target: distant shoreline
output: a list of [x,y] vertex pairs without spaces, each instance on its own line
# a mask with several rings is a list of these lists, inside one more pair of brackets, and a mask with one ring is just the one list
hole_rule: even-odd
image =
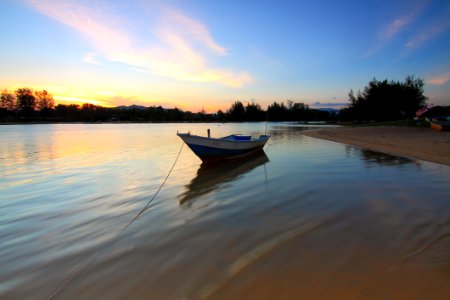
[[310,137],[319,138],[332,141],[356,146],[390,154],[423,160],[448,165],[450,165],[450,132],[440,132],[434,131],[428,128],[417,128],[389,126],[378,126],[376,127],[348,127],[326,128],[305,131],[304,134]]
[[[267,121],[95,121],[91,122],[85,121],[46,121],[48,122],[41,121],[19,122],[1,122],[0,120],[0,125],[35,125],[58,124],[176,124],[199,123],[222,123],[220,124],[229,123],[264,123]],[[268,123],[276,123],[283,122],[305,125],[314,125],[318,126],[323,125],[335,125],[337,122],[321,121],[307,121],[303,122],[293,121],[268,121]]]
[[[213,121],[208,122],[204,121],[165,121],[167,122],[161,121],[156,122],[128,121],[113,122],[103,121],[105,122],[97,121],[92,122],[80,121],[52,121],[44,122],[38,121],[34,122],[0,122],[0,125],[37,125],[60,124],[114,124],[168,124],[172,123],[176,124],[181,123],[225,123],[223,122]],[[225,122],[226,123],[235,123],[233,122]],[[256,121],[261,123],[262,121]]]

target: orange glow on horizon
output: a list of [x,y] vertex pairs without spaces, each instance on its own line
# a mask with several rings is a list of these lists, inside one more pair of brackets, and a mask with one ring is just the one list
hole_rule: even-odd
[[[35,79],[22,80],[24,81],[6,80],[6,88],[13,93],[18,88],[25,87],[29,87],[35,90],[47,90],[53,97],[55,101],[55,105],[62,104],[66,105],[71,104],[83,105],[85,103],[106,107],[111,107],[137,105],[148,107],[153,106],[161,106],[166,109],[177,108],[183,111],[189,111],[193,113],[204,111],[207,113],[215,113],[219,110],[226,112],[236,100],[239,100],[245,105],[253,100],[245,100],[245,96],[230,95],[229,97],[218,95],[210,91],[203,92],[194,87],[183,87],[178,90],[173,88],[168,93],[164,88],[158,89],[153,86],[149,92],[149,87],[141,85],[133,86],[128,90],[115,88],[116,86],[108,84],[101,84],[93,86],[87,83],[82,83],[76,86],[69,84],[57,84],[54,82],[41,82]],[[264,107],[265,107],[268,100],[254,101]],[[230,101],[225,101],[228,97]]]
[[[203,111],[210,114],[217,113],[219,109],[220,110],[225,113],[231,106],[234,102],[235,101],[230,101],[230,103],[221,104],[215,103],[212,101],[204,101],[205,104],[198,103],[192,104],[194,103],[180,102],[172,102],[174,103],[170,107],[166,107],[162,106],[165,108],[177,108],[184,111],[190,111],[194,113],[201,112]],[[243,102],[245,106],[246,102]],[[155,104],[151,104],[149,105],[153,105]]]
[[104,98],[101,100],[91,98],[87,98],[68,96],[64,96],[54,95],[55,105],[62,104],[66,105],[73,104],[82,105],[86,103],[104,107],[115,107],[123,105],[127,106],[134,105],[140,105],[148,107],[153,106],[161,106],[166,109],[173,108],[177,108],[183,111],[190,111],[194,113],[205,111],[207,113],[217,113],[218,110],[222,110],[224,112],[229,109],[232,103],[228,105],[217,105],[213,104],[199,105],[200,104],[193,105],[189,103],[183,102],[169,102],[165,105],[160,104],[160,101],[156,102],[148,102],[138,101],[131,103],[117,103],[111,104],[115,100]]
[[92,99],[88,99],[76,97],[71,97],[59,96],[55,95],[54,98],[56,104],[76,104],[81,105],[87,103],[99,106],[108,107],[113,107],[113,105],[111,105],[106,101]]

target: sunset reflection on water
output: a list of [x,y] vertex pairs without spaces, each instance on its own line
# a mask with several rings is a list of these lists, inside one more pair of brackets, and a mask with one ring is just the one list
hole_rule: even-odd
[[[449,281],[450,217],[450,167],[399,157],[306,137],[301,132],[312,128],[288,123],[269,123],[270,140],[264,152],[245,159],[216,164],[203,164],[188,148],[184,148],[172,173],[156,198],[151,200],[163,181],[183,143],[176,135],[177,130],[204,135],[209,127],[214,137],[237,133],[260,135],[266,124],[182,124],[70,124],[3,126],[0,141],[1,184],[0,193],[0,298],[46,298],[94,254],[98,253],[79,276],[75,276],[57,295],[62,298],[125,298],[160,299],[243,298],[247,299],[348,298],[448,298],[450,291]],[[122,233],[121,229],[148,203],[150,208]]]

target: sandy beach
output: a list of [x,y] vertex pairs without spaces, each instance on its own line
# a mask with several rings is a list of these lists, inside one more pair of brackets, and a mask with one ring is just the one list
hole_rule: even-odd
[[378,127],[348,127],[326,128],[315,130],[305,131],[305,135],[316,138],[324,139],[365,148],[385,153],[419,159],[442,164],[450,165],[450,132],[439,132],[426,128],[393,127],[387,126],[382,126]]

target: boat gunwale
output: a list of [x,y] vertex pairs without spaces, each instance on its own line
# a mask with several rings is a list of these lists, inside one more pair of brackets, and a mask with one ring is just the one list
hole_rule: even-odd
[[244,140],[240,140],[226,139],[229,137],[234,135],[238,135],[239,134],[234,134],[230,135],[220,138],[208,137],[190,134],[191,133],[178,133],[176,134],[180,137],[190,137],[198,139],[207,140],[225,141],[235,143],[250,143],[259,142],[270,139],[270,135],[261,135],[256,139]]

